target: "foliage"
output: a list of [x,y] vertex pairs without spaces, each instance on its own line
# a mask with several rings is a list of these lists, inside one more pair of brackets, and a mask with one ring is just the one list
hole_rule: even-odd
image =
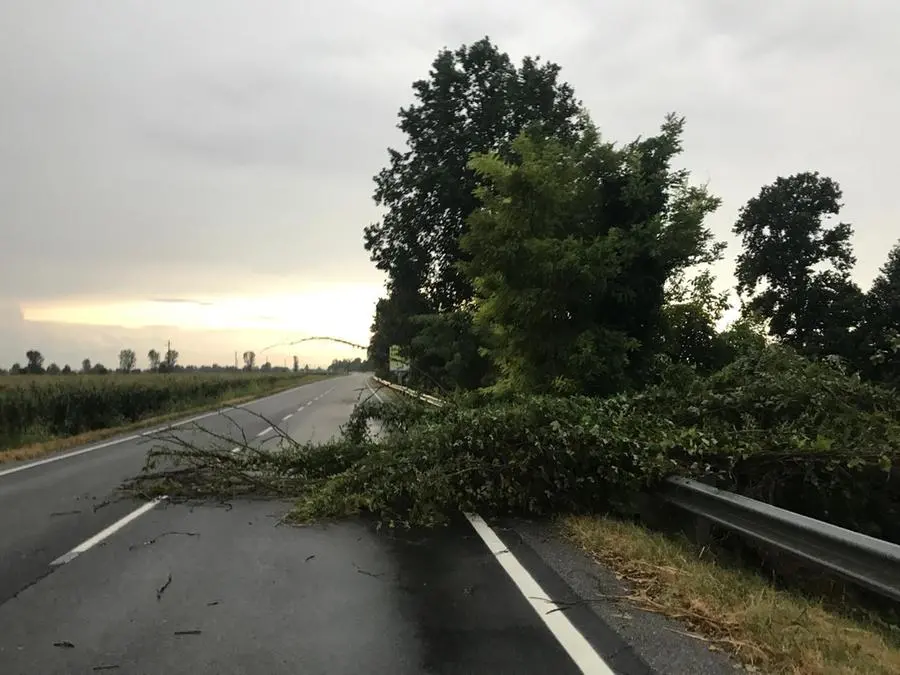
[[26,352],[26,357],[28,362],[25,371],[30,374],[39,374],[44,372],[43,364],[44,362],[44,358],[40,352],[36,350],[30,350]]
[[160,363],[160,355],[158,351],[154,349],[150,349],[148,352],[148,358],[149,368],[152,373],[158,371]]
[[459,264],[476,286],[476,322],[492,335],[487,347],[505,386],[522,391],[595,394],[615,392],[644,381],[650,357],[659,350],[665,285],[672,275],[693,264],[715,260],[720,252],[703,220],[720,202],[703,188],[689,185],[687,172],[673,170],[670,164],[681,150],[682,119],[669,115],[657,136],[636,141],[620,149],[602,141],[593,126],[572,142],[525,133],[513,143],[515,162],[506,161],[497,153],[477,155],[470,162],[482,183],[476,193],[484,206],[474,213],[461,245],[472,260]]
[[135,352],[130,349],[124,349],[119,352],[119,370],[124,373],[130,372],[135,368],[137,360]]
[[742,236],[744,249],[737,263],[738,292],[751,299],[747,307],[769,320],[770,333],[807,355],[837,355],[851,359],[856,355],[854,330],[862,320],[863,294],[849,276],[855,260],[850,241],[853,231],[851,225],[844,223],[829,224],[823,221],[828,216],[836,216],[840,212],[842,192],[837,182],[814,171],[779,178],[772,184],[766,186],[742,208],[733,232]]
[[244,370],[249,371],[254,370],[256,361],[256,355],[254,351],[245,351],[242,356],[244,365]]
[[[406,136],[405,150],[389,149],[389,164],[375,176],[375,203],[386,210],[382,220],[365,228],[365,247],[378,268],[388,274],[388,296],[379,302],[373,326],[369,357],[379,375],[387,374],[389,346],[399,345],[413,372],[434,369],[437,351],[449,352],[448,345],[426,351],[428,364],[417,364],[409,347],[419,328],[425,330],[436,321],[414,321],[412,317],[462,310],[472,297],[472,285],[456,264],[465,257],[458,242],[466,230],[468,217],[480,204],[474,192],[477,177],[468,163],[471,153],[495,151],[509,158],[513,139],[527,126],[561,137],[571,137],[581,126],[580,107],[570,86],[560,81],[558,65],[527,56],[518,66],[487,37],[472,44],[438,52],[427,78],[413,83],[414,103],[399,111],[399,128]],[[446,368],[469,372],[480,367],[477,358],[463,364],[448,364]]]
[[[900,475],[894,465],[900,460],[900,403],[892,393],[824,363],[812,363],[777,345],[742,358],[715,374],[608,398],[509,395],[497,398],[483,391],[452,398],[442,409],[404,403],[365,403],[356,408],[342,438],[320,446],[287,440],[278,453],[248,451],[244,460],[227,451],[167,446],[154,450],[154,461],[175,459],[177,471],[145,475],[138,487],[191,496],[266,493],[299,498],[301,517],[331,517],[361,510],[373,511],[388,523],[431,523],[461,509],[487,514],[535,515],[608,509],[630,512],[634,495],[674,473],[714,479],[722,486],[900,543]],[[380,420],[381,437],[371,436],[371,420]]]
[[15,447],[33,440],[55,436],[66,436],[136,421],[143,418],[218,400],[271,389],[275,384],[296,379],[274,374],[269,376],[241,374],[227,375],[175,374],[167,375],[141,374],[130,376],[111,375],[100,378],[91,376],[16,378],[0,382],[0,450]]
[[377,267],[389,274],[391,288],[404,292],[419,292],[433,312],[457,308],[473,295],[468,282],[457,269],[455,262],[460,259],[458,243],[470,213],[477,207],[474,173],[467,165],[472,152],[498,151],[505,157],[513,140],[526,125],[535,125],[547,133],[569,135],[579,127],[579,106],[570,87],[558,81],[559,67],[527,56],[518,67],[487,38],[470,45],[463,45],[454,51],[443,49],[435,58],[428,78],[413,83],[415,103],[400,110],[399,128],[406,136],[406,151],[389,150],[390,164],[376,176],[375,203],[388,211],[381,221],[365,228],[365,245]]
[[409,384],[421,390],[448,392],[458,388],[473,389],[488,384],[491,368],[489,361],[481,353],[482,341],[474,325],[471,313],[467,311],[456,311],[437,314],[419,315],[412,318],[411,323],[416,329],[416,335],[412,338],[408,351],[410,362],[416,366],[410,373]]
[[865,298],[865,319],[861,328],[861,352],[860,365],[863,373],[874,380],[900,386],[900,241],[889,253],[887,261],[882,267],[879,275],[874,281]]
[[689,280],[683,270],[670,277],[666,291],[666,303],[663,308],[663,353],[674,363],[687,365],[703,373],[712,372],[734,359],[734,352],[726,337],[717,330],[717,325],[728,306],[727,293],[719,293],[714,290],[714,278],[709,269],[705,269]]

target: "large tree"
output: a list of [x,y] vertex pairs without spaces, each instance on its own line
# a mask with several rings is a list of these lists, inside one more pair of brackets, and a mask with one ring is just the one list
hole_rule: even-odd
[[887,260],[866,295],[865,304],[865,319],[861,330],[862,336],[862,352],[861,367],[864,373],[873,379],[900,386],[900,241],[889,253]]
[[160,361],[161,357],[158,351],[154,349],[150,349],[147,356],[148,356],[149,368],[153,373],[159,370]]
[[467,165],[472,153],[493,151],[508,159],[512,142],[526,125],[560,137],[573,136],[580,127],[579,105],[570,86],[559,80],[559,66],[527,56],[518,67],[486,37],[473,44],[439,51],[428,77],[413,84],[415,103],[399,111],[399,127],[406,136],[406,149],[389,149],[389,165],[375,176],[375,203],[386,210],[382,220],[365,228],[365,247],[378,268],[388,273],[389,299],[399,320],[390,324],[397,332],[380,336],[390,344],[408,345],[414,334],[404,320],[416,315],[457,310],[472,298],[472,286],[456,265],[464,257],[458,242],[466,229],[468,216],[478,207],[475,172]]
[[461,266],[475,284],[478,323],[494,334],[489,350],[506,386],[526,391],[609,393],[643,381],[651,356],[662,348],[664,289],[670,277],[686,267],[718,258],[721,250],[704,224],[704,217],[718,206],[719,200],[688,182],[688,173],[671,169],[672,159],[681,151],[682,119],[669,115],[658,135],[620,147],[604,141],[590,124],[577,141],[524,132],[514,143],[515,161],[508,161],[495,152],[475,157],[471,163],[482,182],[478,194],[484,205],[473,215],[462,245],[472,259]]
[[743,250],[737,260],[738,293],[748,299],[746,308],[768,320],[770,334],[808,355],[825,355],[836,354],[852,359],[856,351],[856,338],[853,334],[862,317],[862,293],[849,276],[855,261],[851,246],[852,228],[848,223],[825,221],[829,217],[840,213],[842,193],[837,182],[816,172],[806,172],[779,179],[765,187],[742,208],[733,231],[743,238]]

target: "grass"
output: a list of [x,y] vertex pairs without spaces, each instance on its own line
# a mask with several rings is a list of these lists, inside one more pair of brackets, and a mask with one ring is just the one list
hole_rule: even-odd
[[[210,411],[220,407],[238,405],[266,395],[270,395],[296,387],[329,378],[333,375],[286,376],[275,380],[262,380],[201,403],[194,401],[159,414],[149,415],[133,423],[110,426],[72,435],[49,435],[18,447],[0,450],[0,465],[11,462],[34,459],[71,448],[154,426],[184,417]],[[114,375],[98,376],[86,376],[99,379],[116,377],[133,378],[133,375],[118,376]],[[36,376],[50,379],[54,376]],[[154,377],[152,374],[143,377]],[[227,373],[220,377],[228,377]],[[1,389],[4,382],[0,382]]]
[[603,517],[578,516],[563,519],[562,527],[566,536],[630,585],[632,592],[625,600],[641,608],[680,620],[712,648],[727,651],[752,671],[776,675],[886,675],[900,673],[900,638],[897,628],[849,618],[826,609],[822,603],[794,592],[777,589],[753,572],[719,565],[708,553],[684,541],[651,532],[637,525]]

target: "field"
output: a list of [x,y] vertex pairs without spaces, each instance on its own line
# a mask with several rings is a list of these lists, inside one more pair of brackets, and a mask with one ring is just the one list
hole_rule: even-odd
[[135,423],[150,418],[255,395],[262,395],[320,379],[324,376],[277,373],[187,373],[159,374],[144,373],[126,375],[8,376],[0,377],[0,453],[22,446]]

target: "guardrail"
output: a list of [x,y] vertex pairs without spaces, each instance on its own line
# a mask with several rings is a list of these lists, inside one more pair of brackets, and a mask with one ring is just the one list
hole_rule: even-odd
[[[900,603],[900,546],[723,490],[684,477],[671,477],[665,481],[658,495],[664,500],[698,516],[735,532],[819,566]],[[374,377],[379,384],[435,406],[445,405],[441,399]]]

